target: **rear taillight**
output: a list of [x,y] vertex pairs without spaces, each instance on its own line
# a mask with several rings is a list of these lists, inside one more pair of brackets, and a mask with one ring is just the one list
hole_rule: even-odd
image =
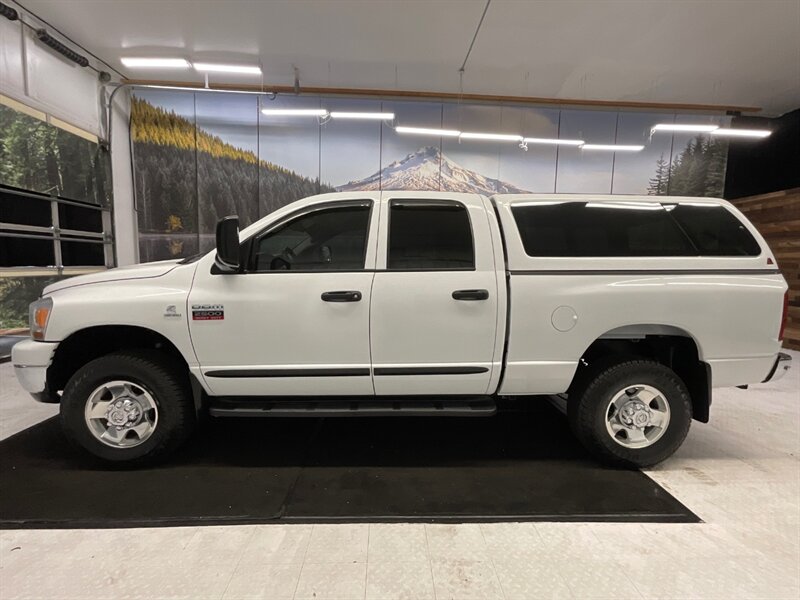
[[786,326],[788,317],[788,308],[789,302],[788,289],[784,296],[781,322],[778,339],[779,341],[783,341]]

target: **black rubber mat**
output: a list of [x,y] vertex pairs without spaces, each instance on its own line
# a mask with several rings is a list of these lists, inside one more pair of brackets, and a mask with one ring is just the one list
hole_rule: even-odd
[[545,400],[536,399],[523,411],[506,411],[489,418],[224,419],[210,419],[183,450],[161,466],[137,470],[109,468],[68,445],[55,418],[28,429],[0,443],[0,528],[47,527],[113,527],[237,523],[304,522],[412,521],[443,522],[541,520],[590,521],[695,522],[700,519],[643,473],[602,467],[589,458],[570,433],[565,418]]

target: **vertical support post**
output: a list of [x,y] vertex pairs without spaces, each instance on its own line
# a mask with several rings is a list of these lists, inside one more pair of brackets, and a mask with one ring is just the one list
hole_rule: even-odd
[[54,243],[54,253],[55,265],[60,276],[63,272],[63,259],[61,247],[61,234],[58,201],[54,198],[50,198],[51,216],[51,225],[54,236],[53,245]]

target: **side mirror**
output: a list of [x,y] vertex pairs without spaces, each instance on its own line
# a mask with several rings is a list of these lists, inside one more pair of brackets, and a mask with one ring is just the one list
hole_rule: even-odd
[[220,271],[224,273],[229,273],[238,272],[240,264],[239,223],[237,216],[229,216],[219,220],[216,227],[216,252],[215,264]]

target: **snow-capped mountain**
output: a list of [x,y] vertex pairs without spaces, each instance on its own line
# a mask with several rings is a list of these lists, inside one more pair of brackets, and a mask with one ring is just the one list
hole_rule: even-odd
[[336,188],[338,191],[371,190],[437,190],[489,194],[502,193],[524,193],[525,191],[511,184],[484,176],[461,166],[442,154],[439,148],[431,146],[423,147],[400,160],[393,162],[383,169],[363,179],[349,182]]

